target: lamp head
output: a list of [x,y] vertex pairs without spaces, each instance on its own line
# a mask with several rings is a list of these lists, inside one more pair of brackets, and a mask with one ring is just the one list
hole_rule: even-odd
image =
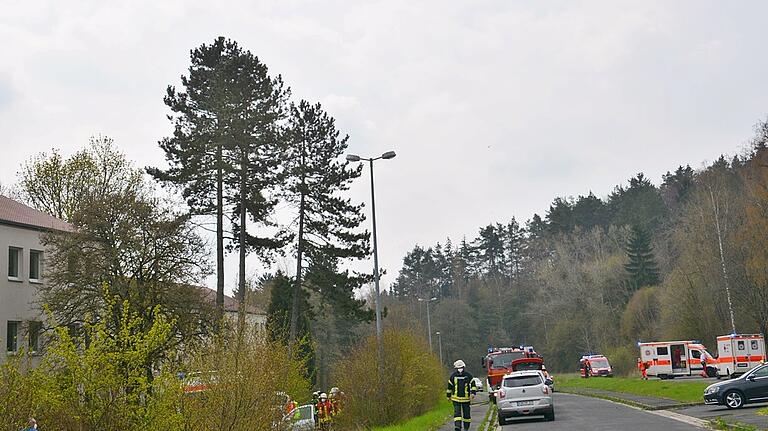
[[346,156],[346,160],[350,162],[357,162],[361,160],[361,157],[357,155],[351,154],[347,154]]
[[395,157],[396,155],[397,154],[393,151],[389,151],[384,153],[383,153],[381,157],[383,159],[391,159]]

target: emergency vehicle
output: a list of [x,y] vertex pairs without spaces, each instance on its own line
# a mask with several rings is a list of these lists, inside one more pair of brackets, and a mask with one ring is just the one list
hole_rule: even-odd
[[[659,377],[661,379],[674,378],[678,376],[709,375],[716,373],[717,362],[701,343],[697,341],[668,341],[664,342],[655,342],[637,343],[640,350],[640,363],[648,363],[647,375]],[[705,369],[704,363],[709,369]]]
[[520,347],[502,348],[489,348],[486,356],[482,358],[482,366],[487,369],[487,376],[486,383],[491,401],[495,401],[495,392],[500,386],[504,376],[514,371],[513,364],[516,360],[531,358],[541,358],[531,346]]
[[[602,355],[584,355],[580,360],[579,366],[580,370],[580,376],[584,378],[587,377],[596,377],[600,376],[609,377],[613,377],[612,368],[607,358]],[[589,370],[589,376],[586,375],[587,370]]]
[[767,360],[764,337],[762,334],[732,334],[717,337],[718,357],[717,361],[718,377],[730,377],[743,374]]

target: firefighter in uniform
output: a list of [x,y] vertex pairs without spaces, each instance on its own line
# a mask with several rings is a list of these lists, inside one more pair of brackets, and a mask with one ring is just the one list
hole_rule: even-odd
[[329,430],[331,425],[332,419],[332,406],[330,402],[326,393],[321,393],[317,402],[316,407],[318,423],[320,430]]
[[454,364],[456,371],[452,373],[449,379],[446,392],[446,396],[453,402],[454,412],[454,421],[455,431],[461,431],[463,426],[464,431],[469,430],[471,424],[470,405],[470,401],[475,397],[477,390],[473,377],[470,373],[465,370],[465,363],[461,360],[457,360]]

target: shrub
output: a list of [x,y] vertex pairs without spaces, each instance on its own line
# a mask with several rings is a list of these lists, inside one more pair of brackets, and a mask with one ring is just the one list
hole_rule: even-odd
[[637,359],[639,355],[639,352],[636,346],[628,345],[606,349],[604,353],[609,360],[615,375],[622,376],[627,376],[636,373],[639,375],[639,371],[637,369]]
[[306,376],[306,364],[292,356],[288,348],[279,342],[267,340],[260,332],[246,329],[219,337],[196,356],[191,365],[195,370],[202,371],[201,378],[203,385],[208,388],[200,393],[184,396],[182,409],[185,422],[184,429],[189,431],[226,430],[240,430],[244,431],[276,429],[283,415],[284,398],[281,393],[286,393],[295,399],[306,398],[311,390]]
[[[160,430],[173,428],[180,423],[175,401],[180,396],[180,384],[169,372],[157,372],[149,359],[156,350],[164,346],[171,332],[171,325],[157,306],[153,312],[155,315],[151,327],[143,329],[143,318],[128,312],[125,305],[120,313],[119,327],[114,330],[107,330],[106,318],[93,323],[85,323],[82,337],[72,337],[66,327],[55,328],[54,336],[47,348],[40,365],[28,374],[28,383],[34,387],[38,403],[35,415],[39,421],[41,429],[60,429],[85,431],[106,429],[135,430]],[[111,307],[107,311],[115,310]]]
[[388,330],[383,333],[384,356],[382,381],[377,370],[377,345],[375,336],[367,338],[351,352],[347,358],[338,364],[333,379],[347,396],[345,407],[339,419],[339,425],[346,429],[367,429],[371,427],[394,424],[424,413],[436,407],[441,396],[444,396],[443,371],[438,359],[432,354],[423,339],[408,332]]
[[20,354],[9,357],[0,367],[0,424],[4,424],[0,428],[9,431],[17,431],[25,426],[29,417],[36,409],[38,404],[35,394],[35,387],[30,378],[29,373],[24,371],[29,369],[30,363],[30,357]]

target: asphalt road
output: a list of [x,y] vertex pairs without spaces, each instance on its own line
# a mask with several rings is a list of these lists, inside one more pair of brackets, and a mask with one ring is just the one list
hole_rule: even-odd
[[515,419],[499,429],[523,431],[531,430],[554,431],[646,431],[650,430],[683,431],[700,430],[700,428],[652,413],[639,410],[600,399],[568,394],[556,393],[554,398],[556,420],[552,422],[545,422],[542,417]]

